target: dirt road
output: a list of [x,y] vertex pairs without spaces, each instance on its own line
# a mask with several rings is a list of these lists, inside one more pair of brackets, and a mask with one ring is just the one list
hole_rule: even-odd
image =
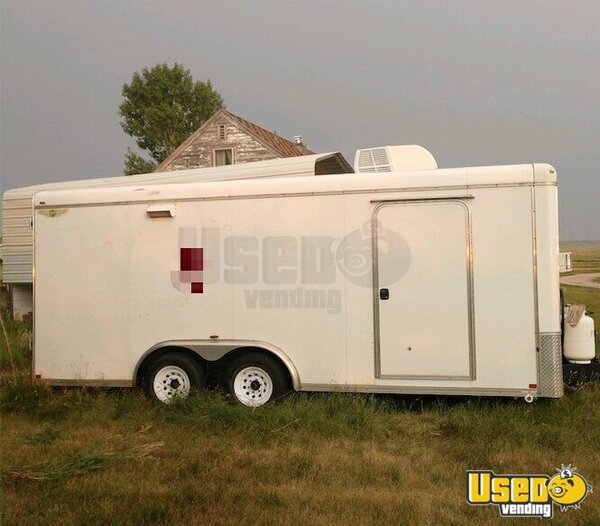
[[600,283],[594,280],[600,277],[600,273],[586,273],[588,274],[583,274],[568,276],[563,276],[559,279],[562,284],[571,285],[594,288],[600,288]]

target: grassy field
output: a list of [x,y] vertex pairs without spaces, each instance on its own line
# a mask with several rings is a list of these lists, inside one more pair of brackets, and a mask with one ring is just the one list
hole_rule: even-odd
[[[596,488],[579,510],[556,511],[554,523],[600,525],[600,456],[597,449],[600,432],[600,385],[580,385],[558,401],[541,400],[529,405],[520,400],[350,395],[294,395],[270,406],[254,410],[231,404],[221,392],[203,392],[168,408],[148,400],[138,391],[78,389],[51,390],[28,381],[30,327],[23,323],[7,322],[16,377],[4,343],[0,356],[1,384],[0,393],[1,427],[0,440],[1,524],[15,524],[153,524],[182,523],[208,525],[249,524],[297,525],[478,524],[512,524],[499,517],[496,509],[470,507],[465,503],[466,469],[487,468],[500,473],[551,473],[562,464],[573,463]],[[585,304],[600,314],[600,294],[590,289],[569,286],[566,300]]]
[[565,252],[572,251],[572,262],[573,270],[570,274],[575,274],[600,272],[600,242],[595,241],[591,242],[569,242],[561,243],[560,248],[561,251]]
[[[297,395],[275,405],[254,411],[228,403],[219,393],[203,393],[173,407],[161,407],[135,392],[49,391],[24,385],[4,389],[2,395],[2,524],[164,524],[169,523],[212,524],[367,524],[498,524],[497,510],[468,507],[465,502],[465,470],[486,467],[502,473],[551,473],[562,463],[574,463],[592,483],[600,481],[600,457],[596,446],[600,430],[600,390],[590,384],[558,401],[539,401],[531,405],[511,400],[478,400],[339,395]],[[600,507],[597,496],[593,493],[580,509],[556,514],[558,524],[600,524]]]

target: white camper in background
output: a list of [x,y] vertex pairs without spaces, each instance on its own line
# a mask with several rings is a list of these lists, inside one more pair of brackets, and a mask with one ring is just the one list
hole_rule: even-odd
[[559,252],[559,269],[560,273],[572,272],[572,261],[571,252]]
[[132,386],[142,381],[150,394],[165,402],[202,385],[217,367],[224,371],[231,393],[241,404],[259,406],[289,390],[520,396],[531,402],[535,397],[560,397],[563,393],[559,286],[556,172],[547,164],[445,169],[415,169],[382,173],[349,173],[344,163],[319,171],[313,158],[311,173],[293,174],[280,160],[277,174],[259,178],[262,163],[253,163],[254,176],[238,178],[245,165],[209,169],[212,177],[185,182],[150,184],[146,177],[137,184],[42,190],[33,194],[34,282],[34,377],[54,385]]

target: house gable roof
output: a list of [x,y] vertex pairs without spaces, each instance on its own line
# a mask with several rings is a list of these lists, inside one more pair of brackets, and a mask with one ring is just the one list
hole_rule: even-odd
[[245,131],[249,135],[275,154],[280,157],[294,157],[304,155],[315,153],[303,147],[302,150],[295,144],[288,140],[278,136],[274,133],[234,114],[223,108],[216,112],[208,119],[177,148],[156,167],[155,172],[160,172],[192,144],[216,121],[224,118]]

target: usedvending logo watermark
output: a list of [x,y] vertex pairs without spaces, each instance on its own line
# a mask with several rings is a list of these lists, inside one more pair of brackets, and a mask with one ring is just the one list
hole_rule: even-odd
[[559,507],[562,513],[569,508],[579,509],[582,501],[592,492],[592,487],[583,476],[578,473],[575,467],[562,465],[553,476],[541,474],[498,475],[491,471],[485,470],[475,470],[467,472],[467,503],[474,506],[497,506],[502,517],[529,517],[552,518],[555,506]]
[[[342,293],[345,281],[364,287],[372,287],[372,224],[369,222],[340,240],[327,236],[222,236],[219,228],[179,228],[179,270],[171,270],[171,283],[178,291],[195,294],[203,294],[211,284],[224,283],[242,286],[246,308],[252,309],[321,309],[330,314],[341,313]],[[410,267],[411,253],[406,241],[395,232],[377,225],[378,249],[381,254],[394,253],[395,263],[386,274],[386,283],[390,284],[400,279]]]

